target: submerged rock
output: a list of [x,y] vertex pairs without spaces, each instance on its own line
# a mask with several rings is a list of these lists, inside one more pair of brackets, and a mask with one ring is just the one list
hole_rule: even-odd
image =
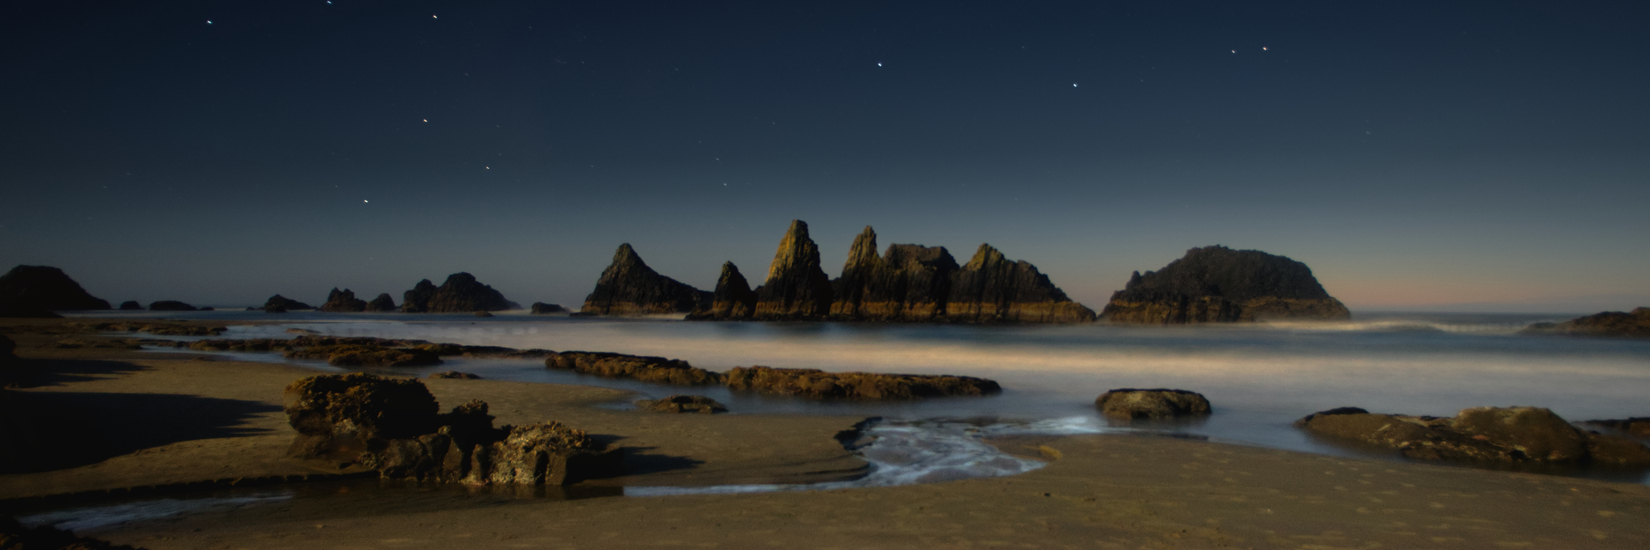
[[673,395],[661,399],[653,400],[639,400],[634,403],[639,410],[651,412],[670,413],[694,413],[711,414],[728,412],[727,408],[720,403],[708,397],[693,395]]
[[1106,392],[1097,398],[1096,405],[1106,416],[1125,419],[1165,419],[1192,416],[1205,416],[1211,414],[1211,406],[1208,400],[1201,394],[1185,390],[1171,389],[1115,389]]
[[335,287],[330,291],[326,302],[320,307],[320,311],[331,312],[361,312],[366,311],[367,305],[366,301],[358,299],[350,289],[345,289],[341,291]]
[[993,395],[1002,391],[995,381],[965,376],[892,374],[853,372],[835,373],[814,369],[794,369],[754,366],[734,368],[724,375],[729,389],[757,391],[763,393],[798,396],[815,399],[904,400],[928,397]]
[[610,265],[604,270],[593,292],[586,298],[581,313],[607,315],[631,315],[687,313],[710,305],[711,294],[662,275],[647,266],[629,244],[625,243],[619,246]]
[[829,315],[833,298],[830,280],[821,269],[817,245],[809,237],[807,223],[794,219],[780,243],[764,284],[756,290],[757,298],[752,318],[762,320],[817,319]]
[[1306,265],[1288,258],[1253,250],[1232,250],[1219,245],[1188,250],[1185,256],[1154,272],[1135,273],[1122,290],[1115,292],[1101,315],[1111,322],[1143,324],[1177,324],[1219,322],[1246,322],[1282,319],[1342,320],[1350,318],[1349,310],[1326,292]]
[[76,282],[57,267],[18,265],[0,277],[0,316],[15,317],[32,317],[55,310],[65,311],[82,310],[110,310],[109,302],[91,296]]
[[758,295],[750,289],[748,282],[731,261],[724,263],[709,307],[692,312],[686,318],[690,320],[740,320],[749,319],[754,313]]
[[365,305],[364,311],[369,312],[396,312],[398,309],[391,296],[387,293],[382,293]]
[[567,351],[548,355],[545,362],[547,368],[561,369],[608,378],[627,378],[650,382],[680,385],[703,385],[722,383],[721,374],[690,366],[689,362],[659,357],[626,355],[615,353]]
[[200,308],[180,301],[164,300],[162,301],[153,302],[147,307],[151,311],[194,311]]
[[1520,334],[1546,334],[1578,336],[1614,337],[1637,338],[1650,338],[1650,308],[1642,307],[1634,309],[1630,314],[1617,311],[1600,313],[1557,323],[1540,323],[1524,329]]
[[435,287],[428,279],[422,280],[411,290],[404,293],[402,311],[412,313],[467,313],[479,311],[497,311],[520,309],[519,305],[509,301],[498,291],[487,285],[479,283],[476,278],[468,273],[461,272],[450,275],[440,287]]
[[1374,414],[1359,408],[1340,408],[1313,414],[1298,420],[1295,426],[1313,433],[1397,450],[1405,457],[1427,460],[1504,463],[1575,464],[1591,462],[1620,466],[1650,467],[1650,448],[1628,439],[1579,430],[1546,408],[1524,407],[1481,407],[1465,409],[1452,418]]
[[541,315],[561,313],[569,313],[565,307],[555,304],[549,304],[541,302],[536,302],[530,306],[531,308],[530,313],[534,315]]

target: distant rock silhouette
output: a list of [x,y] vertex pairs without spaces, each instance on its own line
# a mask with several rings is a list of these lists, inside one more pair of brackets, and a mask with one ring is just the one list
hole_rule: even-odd
[[1094,321],[1095,316],[1093,311],[1071,300],[1033,265],[1027,262],[1007,260],[999,250],[982,243],[971,260],[952,275],[950,293],[946,306],[946,318],[953,322],[1069,323]]
[[330,292],[327,301],[320,307],[320,311],[331,312],[362,312],[366,310],[368,303],[357,298],[351,290],[345,289],[341,291],[335,287]]
[[143,310],[144,308],[138,301],[127,301],[120,304],[119,309],[123,311]]
[[764,284],[756,290],[757,298],[753,318],[761,320],[777,320],[822,318],[830,313],[832,298],[831,282],[821,269],[817,245],[809,237],[807,223],[794,219],[781,241]]
[[501,293],[489,286],[479,283],[476,278],[468,273],[461,272],[450,275],[440,287],[435,287],[428,279],[422,280],[411,290],[407,291],[404,295],[403,311],[413,313],[468,313],[480,311],[500,311],[514,309],[521,309],[519,305],[505,299]]
[[180,301],[166,300],[151,303],[147,308],[151,311],[197,311],[199,308]]
[[1159,271],[1133,275],[1123,290],[1114,293],[1101,315],[1111,322],[1149,324],[1176,324],[1218,322],[1247,322],[1277,319],[1341,320],[1351,318],[1348,309],[1324,290],[1306,265],[1288,258],[1253,250],[1233,250],[1219,245],[1189,250],[1183,258],[1173,261]]
[[0,316],[13,317],[35,317],[44,316],[57,317],[51,310],[110,310],[109,302],[90,296],[83,288],[60,269],[55,267],[18,265],[0,277]]
[[569,311],[566,308],[557,304],[549,304],[541,302],[536,302],[530,306],[530,313],[536,315],[540,315],[560,313],[566,313]]
[[610,265],[604,270],[593,291],[585,301],[580,313],[608,315],[631,315],[687,313],[710,305],[712,295],[658,273],[646,265],[630,245],[626,243],[619,246]]
[[1642,307],[1634,309],[1630,314],[1617,311],[1604,312],[1559,323],[1539,323],[1522,330],[1521,334],[1550,334],[1576,336],[1650,338],[1650,308]]
[[274,310],[278,310],[282,312],[293,310],[311,310],[315,309],[314,307],[302,302],[283,297],[279,293],[269,298],[262,308],[267,312],[276,312]]
[[364,311],[369,312],[392,312],[397,311],[397,307],[392,298],[388,293],[381,293],[374,299],[366,304]]
[[758,296],[749,286],[748,282],[732,262],[725,262],[710,304],[709,308],[697,310],[686,317],[691,320],[736,320],[749,319],[754,313]]

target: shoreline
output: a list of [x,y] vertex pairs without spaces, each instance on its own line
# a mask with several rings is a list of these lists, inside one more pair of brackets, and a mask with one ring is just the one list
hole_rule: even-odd
[[[402,547],[437,541],[473,547],[555,544],[599,546],[665,544],[899,547],[1005,545],[1044,547],[1160,544],[1176,547],[1357,547],[1376,542],[1394,548],[1442,541],[1458,547],[1625,548],[1650,544],[1650,487],[1575,478],[1317,455],[1216,442],[1125,435],[1005,436],[987,440],[1005,452],[1049,462],[1046,467],[1015,476],[901,486],[794,492],[512,501],[503,505],[433,511],[344,512],[323,501],[301,499],[239,511],[217,511],[112,529],[94,536],[149,548],[203,548],[220,544],[275,549],[320,544]],[[10,392],[62,396],[186,396],[240,414],[205,426],[144,423],[152,418],[103,417],[160,434],[133,438],[86,465],[46,472],[0,475],[0,496],[13,497],[53,490],[200,481],[201,472],[295,467],[283,455],[292,434],[278,405],[284,384],[315,372],[290,365],[197,359],[197,354],[41,348],[42,339],[19,333],[21,357],[54,367],[52,385]],[[484,380],[423,380],[446,408],[476,397],[490,402],[500,425],[552,419],[638,447],[654,466],[591,486],[692,485],[836,480],[865,466],[833,437],[860,418],[771,415],[666,415],[597,407],[629,395],[619,390]]]

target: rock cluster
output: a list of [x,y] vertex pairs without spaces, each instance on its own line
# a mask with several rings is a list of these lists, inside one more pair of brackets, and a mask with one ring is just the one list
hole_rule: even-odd
[[1619,466],[1650,467],[1650,448],[1629,439],[1579,430],[1546,408],[1524,407],[1481,407],[1462,410],[1454,418],[1373,414],[1359,408],[1340,408],[1313,414],[1296,421],[1295,426],[1313,433],[1397,450],[1405,457],[1427,460],[1504,463],[1571,464],[1595,463]]
[[585,300],[581,313],[607,315],[631,315],[687,313],[710,306],[711,294],[662,275],[647,266],[629,244],[625,243],[619,246],[610,265],[604,270],[594,290]]
[[345,289],[341,291],[335,287],[329,293],[327,300],[319,309],[326,312],[365,312],[367,307],[367,302],[357,298],[351,290]]
[[180,301],[168,300],[159,301],[153,302],[148,306],[148,310],[153,311],[195,311],[200,309],[192,305]]
[[1285,257],[1252,250],[1234,250],[1220,246],[1191,249],[1181,258],[1154,272],[1133,275],[1123,289],[1114,293],[1101,315],[1111,322],[1145,324],[1176,324],[1222,322],[1246,322],[1282,319],[1342,320],[1350,318],[1349,310],[1326,292],[1307,266]]
[[597,352],[567,351],[558,353],[550,353],[545,362],[547,368],[570,370],[581,373],[608,378],[629,378],[643,381],[679,385],[705,385],[722,383],[721,374],[690,366],[686,361],[656,357]]
[[475,277],[468,273],[461,272],[450,275],[441,286],[437,287],[427,279],[421,281],[411,290],[405,292],[402,307],[402,312],[415,313],[467,313],[479,311],[497,311],[520,309],[519,305],[509,301],[498,291],[477,281]]
[[283,397],[290,425],[299,432],[288,452],[296,458],[329,460],[341,465],[357,464],[377,470],[383,478],[485,485],[563,485],[598,476],[614,474],[622,467],[620,449],[595,442],[584,432],[553,421],[524,426],[494,428],[486,402],[472,401],[440,415],[438,403],[421,382],[410,379],[391,379],[362,374],[312,376],[288,385]]
[[0,317],[56,317],[52,310],[110,310],[109,302],[91,296],[76,282],[69,277],[60,269],[55,267],[18,265],[0,277]]
[[265,312],[272,313],[281,313],[289,311],[304,310],[312,310],[316,308],[304,303],[284,297],[279,294],[270,297],[266,302],[262,308]]
[[813,369],[796,369],[754,366],[733,368],[724,376],[730,389],[822,399],[900,400],[931,397],[960,396],[981,396],[999,393],[1002,388],[994,381],[966,376],[893,374],[852,372],[834,373]]
[[1551,334],[1579,336],[1650,338],[1650,308],[1642,307],[1635,309],[1630,313],[1616,311],[1604,312],[1559,323],[1537,323],[1521,332],[1525,334]]
[[668,413],[692,413],[711,414],[728,412],[727,408],[720,403],[708,397],[693,395],[674,395],[655,400],[639,400],[634,403],[639,410],[651,412]]
[[840,278],[829,280],[820,268],[818,248],[808,235],[807,224],[796,219],[782,239],[765,283],[753,291],[733,263],[725,263],[710,307],[696,311],[687,318],[697,320],[811,320],[980,323],[1060,323],[1093,321],[1095,312],[1071,300],[1032,265],[1023,261],[1010,261],[992,246],[983,244],[968,264],[960,266],[945,248],[906,244],[890,245],[882,256],[877,255],[877,235],[868,226],[854,240]]
[[1211,406],[1208,400],[1201,394],[1185,390],[1171,389],[1115,389],[1106,392],[1097,398],[1096,405],[1106,416],[1121,419],[1151,419],[1156,420],[1192,416],[1205,416],[1211,414]]
[[541,302],[536,302],[531,305],[530,313],[534,315],[542,315],[560,313],[567,313],[568,311],[565,307],[555,304],[549,304]]

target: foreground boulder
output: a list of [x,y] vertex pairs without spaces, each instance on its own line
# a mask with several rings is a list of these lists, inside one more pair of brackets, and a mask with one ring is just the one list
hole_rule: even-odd
[[356,464],[379,471],[382,478],[440,482],[461,482],[474,485],[563,485],[594,477],[615,474],[622,468],[621,448],[597,442],[586,433],[553,421],[524,426],[493,428],[487,404],[478,400],[466,403],[445,414],[436,414],[439,405],[418,380],[393,380],[363,374],[314,376],[294,383],[286,389],[287,411],[291,425],[300,432],[288,453],[296,458],[333,460],[340,464]]
[[555,304],[549,304],[541,302],[536,302],[530,306],[530,314],[537,315],[541,315],[561,313],[567,313],[568,311],[565,307]]
[[1539,323],[1522,330],[1521,334],[1548,334],[1578,336],[1650,338],[1650,308],[1641,307],[1635,309],[1630,313],[1618,312],[1604,312],[1559,323]]
[[723,379],[720,374],[691,366],[685,361],[660,357],[627,355],[618,353],[567,351],[556,353],[549,353],[545,361],[547,368],[570,370],[581,373],[609,378],[627,378],[650,382],[680,385],[704,385],[721,383]]
[[1357,408],[1341,408],[1316,413],[1296,421],[1295,426],[1313,433],[1398,450],[1403,456],[1416,459],[1492,463],[1574,464],[1592,463],[1627,467],[1650,467],[1650,448],[1628,439],[1579,430],[1546,408],[1524,407],[1480,407],[1462,410],[1457,416],[1449,418],[1376,414]]
[[1259,321],[1283,319],[1341,320],[1350,318],[1349,310],[1326,292],[1306,265],[1288,258],[1253,250],[1234,250],[1219,246],[1190,249],[1185,256],[1154,272],[1133,275],[1123,289],[1114,293],[1101,315],[1113,323],[1174,324]]
[[892,374],[855,372],[835,373],[814,369],[796,369],[754,366],[735,368],[726,373],[726,384],[731,389],[818,399],[901,400],[931,397],[960,396],[982,396],[1000,393],[1001,387],[994,381],[966,376]]
[[686,313],[708,306],[712,298],[711,294],[662,275],[647,266],[629,244],[625,243],[619,246],[610,265],[605,269],[592,292],[585,301],[580,313],[606,315],[632,315]]
[[422,280],[411,290],[404,293],[402,311],[412,313],[470,313],[478,311],[499,311],[520,309],[519,305],[509,301],[498,291],[481,283],[469,273],[460,272],[450,275],[440,287],[436,287],[428,279]]
[[195,311],[199,309],[195,306],[180,301],[168,300],[159,301],[153,302],[148,306],[148,310],[153,311]]
[[1117,389],[1108,391],[1097,398],[1096,405],[1106,416],[1123,419],[1151,419],[1156,420],[1195,416],[1205,416],[1211,414],[1211,405],[1203,395],[1190,391],[1174,389]]
[[708,397],[693,395],[674,395],[655,400],[639,400],[634,403],[639,410],[651,412],[668,413],[694,413],[711,414],[728,412],[727,408],[720,403]]
[[331,312],[365,312],[368,305],[366,301],[358,299],[351,290],[345,289],[341,291],[335,287],[329,293],[327,301],[320,307],[320,311]]
[[76,282],[57,267],[18,265],[0,277],[0,313],[16,313],[20,316],[38,316],[21,314],[53,311],[92,310],[110,310],[109,302],[91,296]]

